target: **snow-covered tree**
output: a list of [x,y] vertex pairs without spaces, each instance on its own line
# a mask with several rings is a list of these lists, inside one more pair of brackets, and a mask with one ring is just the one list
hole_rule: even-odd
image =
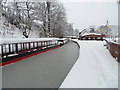
[[90,33],[95,33],[95,29],[96,29],[94,25],[90,25],[92,26],[89,26]]
[[78,36],[79,35],[79,31],[80,30],[76,29],[75,28],[74,33],[73,35]]
[[39,2],[29,2],[29,0],[28,0],[24,2],[18,2],[15,0],[13,1],[15,2],[3,2],[3,9],[5,16],[10,24],[14,25],[21,30],[22,30],[23,34],[23,36],[27,38],[30,37],[30,33],[35,31],[36,29],[39,33],[39,37],[62,37],[66,35],[66,32],[70,34],[72,32],[73,28],[67,21],[65,11],[65,9],[61,3],[54,0],[48,1],[50,0],[46,0]]

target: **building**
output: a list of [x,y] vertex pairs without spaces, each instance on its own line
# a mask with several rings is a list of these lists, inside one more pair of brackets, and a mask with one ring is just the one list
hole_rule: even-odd
[[98,29],[94,32],[102,35],[107,35],[105,36],[110,37],[111,33],[110,35],[111,31],[111,29],[108,21],[107,19],[106,25],[102,25],[98,27]]
[[81,36],[79,36],[79,40],[103,40],[104,36],[105,37],[107,36],[95,33],[86,33]]

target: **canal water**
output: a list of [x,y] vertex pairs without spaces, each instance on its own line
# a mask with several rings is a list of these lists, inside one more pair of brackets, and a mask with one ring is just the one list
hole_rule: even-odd
[[77,44],[71,41],[61,47],[44,53],[31,57],[28,58],[7,66],[3,67],[2,72],[2,87],[5,88],[59,88],[59,87],[64,80],[67,75],[78,58],[79,56],[79,48]]

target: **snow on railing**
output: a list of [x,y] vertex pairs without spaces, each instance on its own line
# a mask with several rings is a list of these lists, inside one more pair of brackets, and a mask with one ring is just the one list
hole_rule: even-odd
[[52,39],[54,40],[50,39],[52,40],[44,40],[29,42],[31,41],[27,42],[22,42],[24,41],[13,43],[15,42],[10,43],[6,42],[5,44],[5,42],[2,44],[0,44],[0,52],[1,50],[0,55],[0,59],[1,59],[12,56],[20,54],[25,52],[29,52],[34,51],[38,49],[43,49],[51,47],[58,45],[59,45],[58,40],[59,39]]
[[120,38],[113,38],[115,39],[109,38],[105,38],[106,41],[109,42],[117,44],[120,44]]
[[58,40],[58,38],[3,38],[1,39],[0,40],[0,44],[4,44],[15,43],[19,43],[28,42],[41,41],[54,40]]

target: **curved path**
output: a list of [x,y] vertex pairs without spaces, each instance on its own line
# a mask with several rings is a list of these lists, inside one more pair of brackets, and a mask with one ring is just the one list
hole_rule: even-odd
[[79,56],[79,48],[77,44],[73,42],[70,41],[70,42],[66,44],[61,47],[54,50],[53,50],[40,54],[26,59],[7,66],[3,67],[2,71],[2,75],[3,81],[2,79],[3,88],[59,88],[59,87],[67,75],[78,58]]
[[103,45],[107,44],[103,41],[90,41],[84,40],[86,41],[77,40],[77,41],[80,46],[80,53],[79,58],[71,70],[62,84],[60,88],[117,88],[118,86],[118,63],[111,55],[108,49]]

